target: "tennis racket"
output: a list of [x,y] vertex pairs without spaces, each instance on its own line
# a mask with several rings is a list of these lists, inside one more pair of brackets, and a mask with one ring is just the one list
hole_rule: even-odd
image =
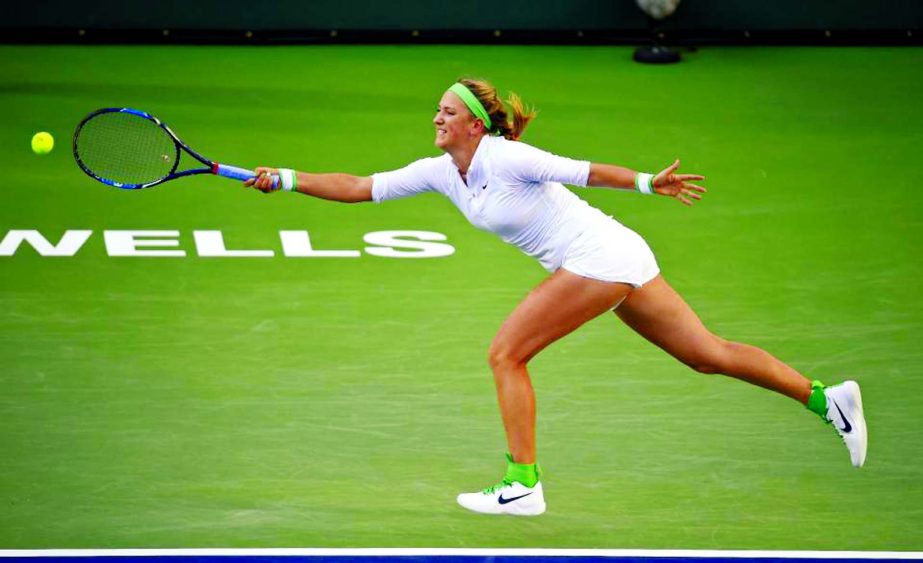
[[[237,180],[244,181],[255,177],[255,173],[250,170],[211,161],[190,148],[165,124],[155,117],[145,112],[129,108],[103,108],[95,111],[86,116],[76,128],[73,139],[73,154],[78,165],[90,177],[109,186],[129,190],[149,188],[180,177],[209,173]],[[183,151],[205,167],[178,170]],[[273,175],[273,188],[277,187],[279,180],[277,175]]]

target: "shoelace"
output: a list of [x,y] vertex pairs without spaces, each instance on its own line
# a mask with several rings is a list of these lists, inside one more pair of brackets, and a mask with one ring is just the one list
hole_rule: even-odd
[[497,491],[501,489],[512,485],[513,482],[504,478],[501,482],[493,486],[483,489],[482,493],[486,495],[492,495]]

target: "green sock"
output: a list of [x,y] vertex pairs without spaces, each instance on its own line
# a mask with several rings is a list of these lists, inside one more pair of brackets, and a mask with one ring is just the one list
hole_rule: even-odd
[[511,455],[508,452],[506,455],[508,462],[506,474],[504,480],[509,481],[516,481],[528,487],[533,487],[539,480],[541,473],[541,467],[537,464],[520,464],[514,462]]
[[807,407],[810,411],[814,412],[826,420],[827,408],[827,401],[824,392],[825,387],[823,383],[815,379],[812,383],[812,391],[807,403]]

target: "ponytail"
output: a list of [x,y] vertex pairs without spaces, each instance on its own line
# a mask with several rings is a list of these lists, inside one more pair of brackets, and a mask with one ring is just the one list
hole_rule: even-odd
[[499,97],[496,89],[488,81],[464,78],[457,80],[470,90],[478,99],[484,107],[488,114],[492,123],[489,133],[501,135],[509,140],[518,141],[528,124],[537,114],[534,108],[526,106],[518,95],[511,93],[506,101],[512,112],[512,123],[510,123],[506,107]]
[[502,123],[509,131],[502,131],[503,136],[514,141],[519,139],[528,124],[537,114],[533,107],[527,108],[521,99],[517,94],[511,92],[507,100],[507,102],[511,108],[513,113],[513,122],[511,127],[506,123]]

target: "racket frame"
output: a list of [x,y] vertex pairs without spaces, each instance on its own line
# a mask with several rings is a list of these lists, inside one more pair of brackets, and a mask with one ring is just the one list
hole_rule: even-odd
[[[251,170],[217,163],[206,158],[191,148],[184,142],[164,123],[156,117],[146,112],[131,108],[103,108],[94,111],[83,118],[74,132],[72,145],[73,155],[79,167],[90,177],[104,184],[114,187],[127,190],[134,190],[152,187],[177,178],[194,175],[209,173],[243,181],[253,178],[256,174]],[[77,141],[80,133],[85,124],[95,117],[107,113],[127,113],[150,121],[166,132],[173,141],[176,153],[176,157],[171,170],[166,176],[150,182],[137,184],[128,184],[101,177],[95,173],[83,163],[77,149]],[[182,150],[199,162],[206,166],[203,168],[196,168],[177,172]],[[273,174],[273,188],[278,184],[278,176]]]

